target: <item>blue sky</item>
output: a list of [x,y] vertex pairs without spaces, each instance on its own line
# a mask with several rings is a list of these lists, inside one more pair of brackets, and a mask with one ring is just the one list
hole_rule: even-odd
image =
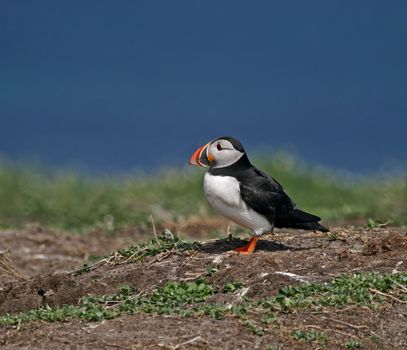
[[52,166],[80,166],[103,171],[158,167],[162,165],[182,166],[195,148],[215,137],[229,135],[239,138],[249,151],[287,149],[311,163],[358,172],[377,171],[407,159],[407,3],[402,1],[90,1],[1,1],[0,7],[0,153],[10,159],[37,159]]

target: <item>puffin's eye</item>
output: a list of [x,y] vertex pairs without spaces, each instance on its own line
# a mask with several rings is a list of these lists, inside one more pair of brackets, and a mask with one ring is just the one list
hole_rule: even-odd
[[217,145],[217,150],[220,151],[223,149],[221,145],[220,144],[219,142]]

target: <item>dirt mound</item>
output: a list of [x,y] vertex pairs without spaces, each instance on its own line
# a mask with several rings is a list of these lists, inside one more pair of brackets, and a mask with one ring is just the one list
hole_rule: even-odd
[[38,308],[47,304],[51,306],[55,305],[72,304],[77,303],[78,299],[85,294],[84,293],[82,286],[76,282],[73,278],[65,274],[57,274],[53,275],[41,275],[24,282],[16,284],[10,284],[0,292],[0,313],[13,313]]
[[366,242],[363,247],[362,253],[365,255],[374,255],[381,254],[393,251],[405,251],[407,247],[407,242],[401,234],[388,232],[384,232],[378,237],[373,238]]
[[[26,277],[36,276],[42,273],[54,273],[63,272],[79,266],[90,259],[96,259],[110,252],[126,246],[135,241],[145,237],[145,233],[137,228],[126,230],[113,234],[107,234],[106,232],[94,231],[82,236],[78,234],[71,234],[49,230],[39,227],[32,227],[22,230],[9,230],[0,232],[0,250],[8,251],[11,259],[16,270]],[[3,274],[0,270],[0,282],[13,281],[16,276]]]
[[[228,238],[208,241],[184,250],[166,251],[136,262],[130,258],[112,256],[90,267],[68,272],[49,273],[56,266],[52,263],[47,272],[25,280],[3,278],[0,282],[0,314],[29,310],[44,306],[60,306],[66,304],[77,304],[80,298],[87,295],[102,295],[115,293],[120,285],[130,285],[136,290],[147,295],[171,281],[194,281],[202,278],[218,290],[224,290],[228,283],[237,282],[246,287],[244,294],[252,300],[258,300],[275,294],[282,288],[307,282],[324,282],[342,274],[372,271],[393,273],[406,270],[407,242],[407,228],[385,228],[368,230],[360,228],[333,228],[329,234],[315,232],[281,231],[260,241],[257,251],[253,255],[243,256],[229,250],[247,243],[239,238]],[[151,348],[192,348],[196,349],[237,348],[266,348],[268,344],[281,345],[304,349],[311,344],[294,341],[292,337],[293,325],[313,325],[315,330],[322,329],[329,332],[343,343],[344,335],[351,334],[348,338],[357,338],[369,329],[383,339],[394,337],[390,344],[402,344],[401,335],[393,334],[397,330],[402,331],[403,320],[407,315],[405,304],[396,304],[394,308],[381,311],[374,317],[369,309],[351,307],[341,315],[318,313],[299,312],[282,316],[278,325],[261,338],[250,333],[239,319],[229,318],[215,323],[209,318],[196,317],[185,319],[178,316],[164,316],[137,314],[89,325],[77,320],[69,321],[69,330],[65,325],[34,322],[24,325],[22,330],[0,329],[3,345],[9,347],[31,344],[35,348],[48,347],[74,334],[81,337],[80,341],[70,340],[72,348]],[[34,241],[29,234],[27,239],[33,247],[34,255],[43,244],[43,249],[73,259],[78,258],[77,269],[89,254],[93,237],[69,237],[41,231]],[[234,294],[218,293],[208,298],[208,303],[220,305],[234,304],[241,296]],[[111,241],[106,240],[105,254],[115,246]],[[368,348],[381,348],[383,343],[370,342]],[[23,264],[17,266],[26,273],[33,270],[25,269]],[[122,246],[128,237],[118,241],[117,246]],[[68,263],[65,270],[73,270],[73,264]],[[95,249],[92,253],[101,254],[103,249]],[[44,329],[52,330],[52,336],[48,336]],[[12,233],[1,233],[6,237],[11,237]],[[44,264],[38,271],[47,271]],[[57,265],[59,272],[63,265]],[[358,324],[353,329],[350,325]]]
[[89,271],[86,268],[75,273],[44,274],[21,282],[17,281],[3,285],[0,295],[0,315],[9,312],[23,311],[40,306],[46,303],[51,306],[76,303],[81,296],[88,294],[102,295],[115,292],[120,285],[127,284],[148,293],[169,280],[186,281],[206,276],[208,269],[215,268],[218,273],[207,277],[208,282],[222,289],[229,281],[238,281],[250,287],[248,296],[257,298],[273,294],[284,286],[307,282],[316,282],[326,280],[342,273],[351,272],[373,271],[390,272],[399,267],[407,255],[407,233],[400,231],[379,230],[371,231],[337,229],[332,230],[331,237],[323,233],[279,233],[272,237],[267,237],[259,242],[256,253],[245,257],[231,251],[235,248],[243,245],[247,242],[236,237],[209,241],[198,246],[196,250],[151,257],[140,263],[134,263],[129,259],[103,261]]

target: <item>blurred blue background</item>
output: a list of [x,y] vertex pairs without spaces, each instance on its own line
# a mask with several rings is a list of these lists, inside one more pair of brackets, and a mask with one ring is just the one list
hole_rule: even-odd
[[1,1],[0,9],[0,153],[10,159],[38,159],[49,166],[76,166],[99,171],[125,171],[135,169],[151,169],[167,165],[182,166],[196,147],[217,136],[230,135],[239,138],[250,153],[267,150],[288,149],[310,163],[362,173],[381,171],[406,161],[407,139],[407,1],[175,1],[66,1]]

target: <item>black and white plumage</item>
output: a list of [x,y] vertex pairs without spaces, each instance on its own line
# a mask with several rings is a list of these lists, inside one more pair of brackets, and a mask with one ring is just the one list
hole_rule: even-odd
[[221,214],[240,225],[251,229],[256,237],[268,232],[272,232],[274,227],[327,231],[327,228],[319,224],[320,218],[316,216],[298,209],[279,183],[274,179],[252,165],[249,160],[241,143],[232,137],[221,137],[210,142],[197,150],[190,159],[190,164],[209,167],[204,179],[204,189],[205,195],[210,205]]

